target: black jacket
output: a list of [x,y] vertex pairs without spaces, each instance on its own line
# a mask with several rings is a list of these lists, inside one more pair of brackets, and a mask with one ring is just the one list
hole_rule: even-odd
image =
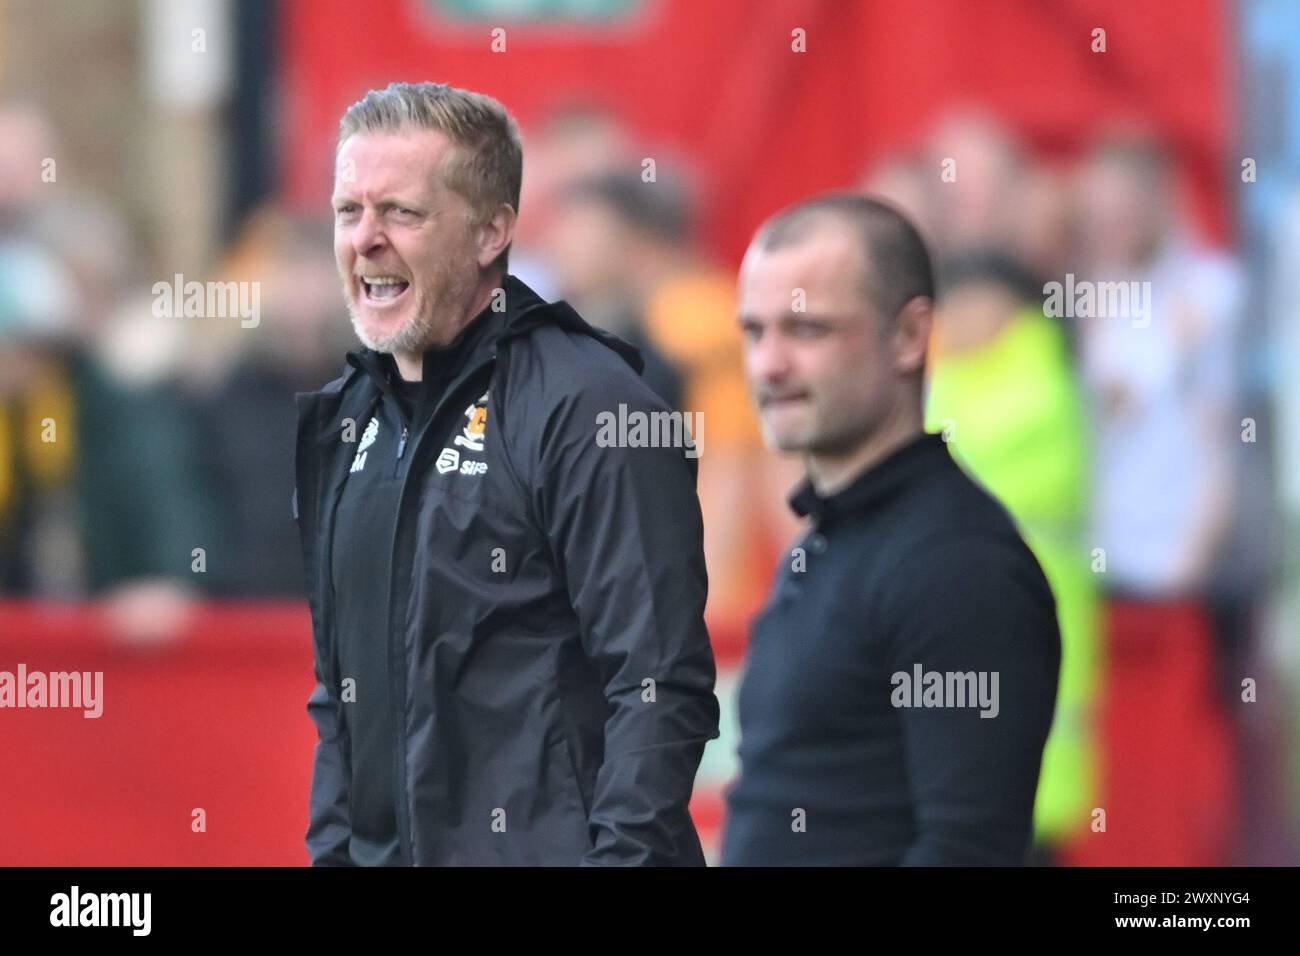
[[[390,621],[376,623],[388,639],[396,702],[398,833],[406,858],[416,864],[703,864],[703,854],[687,808],[704,743],[719,733],[714,660],[702,617],[707,590],[694,462],[680,448],[600,447],[596,417],[602,412],[667,410],[638,376],[640,361],[633,348],[585,323],[565,302],[549,304],[509,276],[503,312],[488,312],[488,327],[405,451],[413,456],[400,499],[391,559]],[[349,355],[349,370],[319,392],[300,394],[294,513],[300,528],[312,619],[317,684],[307,708],[318,730],[306,843],[313,864],[349,864],[349,744],[335,651],[329,567],[334,505],[380,391],[364,367],[377,356],[366,349]]]

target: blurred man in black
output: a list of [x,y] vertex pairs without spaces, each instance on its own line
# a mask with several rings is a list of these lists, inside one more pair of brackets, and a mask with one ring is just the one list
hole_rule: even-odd
[[807,535],[783,562],[772,596],[754,626],[739,698],[741,775],[730,795],[722,861],[728,865],[863,865],[1020,864],[1029,840],[1040,759],[1054,709],[1060,649],[1053,597],[1041,570],[1003,509],[959,470],[941,437],[922,432],[922,381],[934,294],[929,256],[915,229],[891,207],[864,197],[832,194],[786,210],[759,229],[742,266],[738,308],[751,386],[769,446],[803,455],[808,478],[790,504],[812,523]]

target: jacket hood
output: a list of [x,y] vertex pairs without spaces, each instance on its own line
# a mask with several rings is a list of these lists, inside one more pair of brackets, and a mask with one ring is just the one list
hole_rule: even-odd
[[[526,334],[539,327],[548,324],[557,325],[570,331],[592,337],[616,353],[640,375],[644,369],[644,360],[637,348],[611,332],[591,325],[564,299],[549,304],[514,276],[508,276],[505,285],[508,303],[506,327],[502,334],[502,340]],[[516,305],[520,310],[512,317]]]

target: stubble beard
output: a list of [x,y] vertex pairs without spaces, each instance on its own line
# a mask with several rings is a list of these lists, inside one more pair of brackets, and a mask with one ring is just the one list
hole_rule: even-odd
[[431,317],[427,314],[427,310],[417,308],[411,318],[389,335],[377,339],[367,331],[355,305],[349,300],[348,309],[354,331],[358,338],[367,348],[380,353],[409,352],[423,352],[430,342],[433,332]]
[[[403,325],[385,337],[377,338],[368,332],[351,297],[347,297],[349,315],[355,332],[362,344],[376,352],[422,354],[437,342],[442,330],[436,318],[440,315],[450,318],[457,304],[467,302],[474,287],[473,280],[461,280],[448,275],[443,277],[443,295],[436,298],[421,296],[417,297],[413,314]],[[417,295],[413,286],[408,293]]]

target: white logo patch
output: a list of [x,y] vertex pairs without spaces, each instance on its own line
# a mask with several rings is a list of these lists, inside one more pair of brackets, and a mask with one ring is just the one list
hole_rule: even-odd
[[372,417],[363,433],[358,447],[358,451],[363,451],[373,444],[377,438],[379,427],[379,422],[378,417]]
[[436,462],[437,471],[442,474],[455,471],[460,467],[460,456],[458,451],[453,448],[444,448],[441,452]]
[[367,457],[367,449],[376,441],[379,427],[378,417],[372,417],[365,429],[359,443],[357,452],[350,468],[350,473],[358,472],[364,469]]

